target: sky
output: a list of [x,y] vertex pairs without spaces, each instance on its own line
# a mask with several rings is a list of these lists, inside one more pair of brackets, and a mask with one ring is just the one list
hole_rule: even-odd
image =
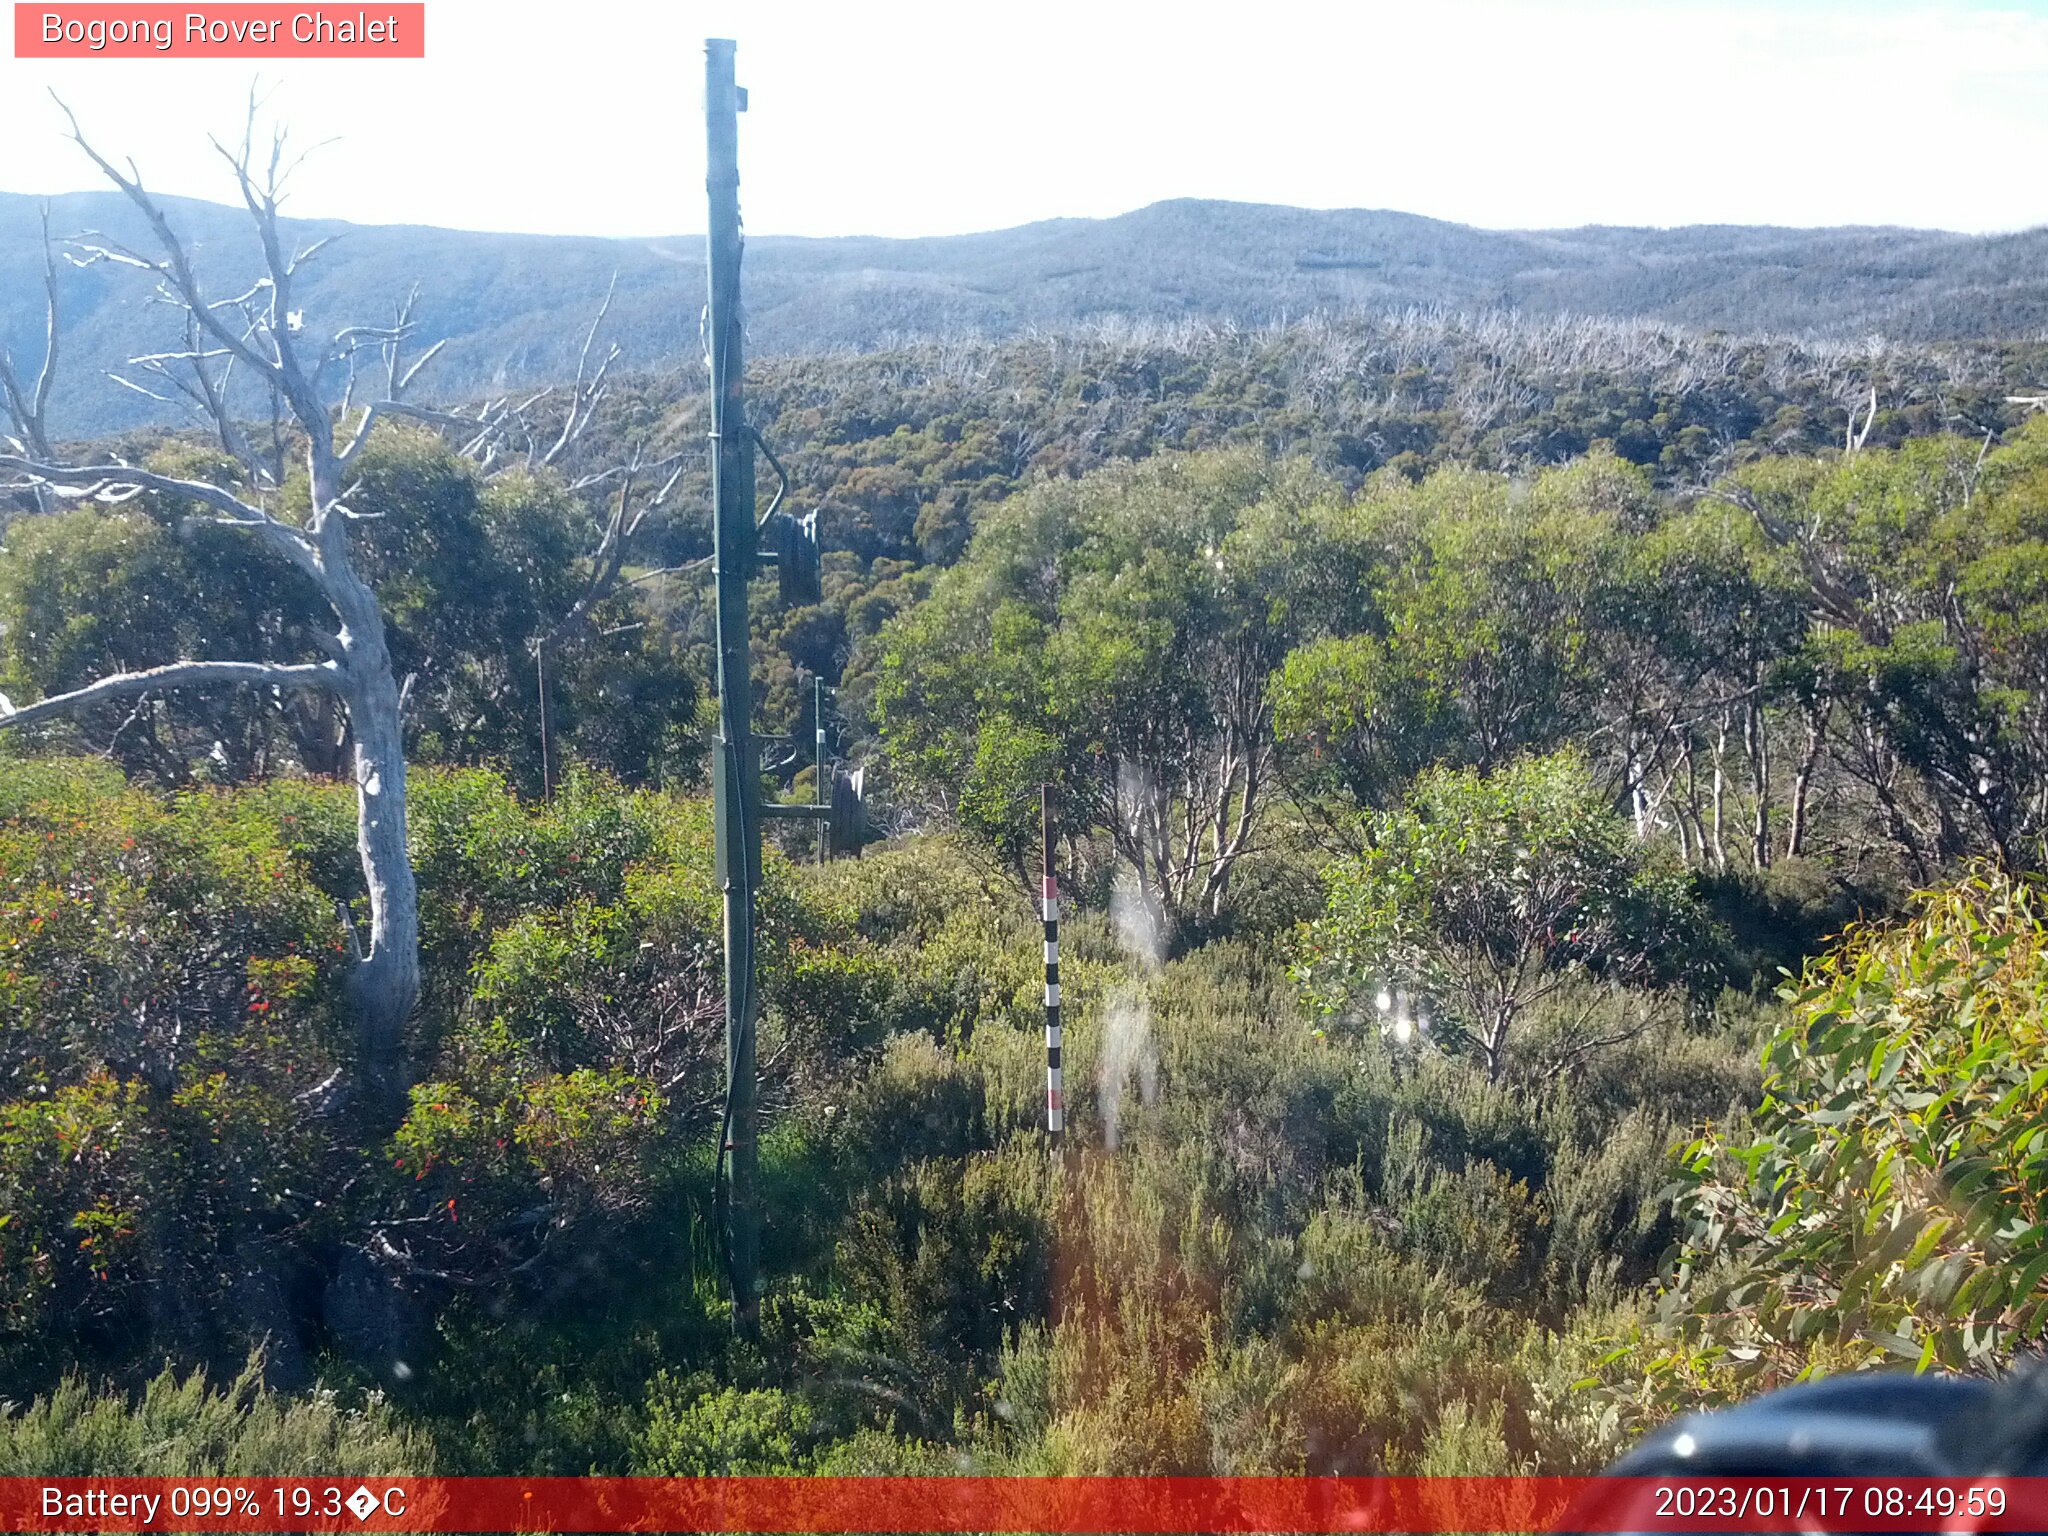
[[[742,122],[743,208],[752,233],[930,235],[998,228],[1056,216],[1108,216],[1173,196],[1400,210],[1494,228],[1707,223],[1892,224],[1992,232],[2048,224],[2048,1],[1782,0],[1255,0],[1033,0],[1024,4],[913,0],[430,0],[424,61],[276,61],[259,67],[267,106],[304,143],[330,140],[298,171],[289,212],[363,222],[629,237],[703,229],[702,39],[731,35],[752,107]],[[205,136],[236,134],[257,64],[196,59],[21,61],[0,57],[0,190],[46,194],[96,185],[47,91],[61,93],[102,149],[133,156],[153,189],[227,201],[233,192]]]

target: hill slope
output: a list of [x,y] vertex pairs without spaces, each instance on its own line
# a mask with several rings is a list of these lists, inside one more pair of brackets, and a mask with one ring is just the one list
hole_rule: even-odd
[[[1005,334],[1119,318],[1228,320],[1258,324],[1310,311],[1433,305],[1641,317],[1706,329],[1925,340],[2034,333],[2048,326],[2048,229],[1991,238],[1875,227],[1815,230],[1731,227],[1495,232],[1390,211],[1326,211],[1182,200],[1103,220],[1062,219],[977,235],[922,239],[754,237],[749,246],[750,337],[757,353],[860,349],[916,336]],[[571,366],[581,327],[616,270],[619,282],[612,329],[633,368],[672,364],[698,349],[702,237],[633,241],[467,233],[430,228],[301,221],[297,237],[343,236],[307,268],[300,297],[313,330],[379,319],[417,282],[424,335],[452,338],[432,377],[435,394],[459,398],[554,376]],[[172,341],[139,273],[103,265],[64,276],[69,360],[56,410],[63,431],[89,434],[141,424],[165,409],[103,379],[129,352]],[[31,361],[40,356],[37,199],[0,193],[0,341]],[[241,209],[170,199],[171,215],[219,292],[243,286],[256,268],[253,240]],[[90,228],[141,245],[134,212],[114,193],[54,198],[51,223],[60,236]]]

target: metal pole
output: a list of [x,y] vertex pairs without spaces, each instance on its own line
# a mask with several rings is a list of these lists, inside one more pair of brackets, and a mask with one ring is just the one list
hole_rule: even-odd
[[544,801],[551,803],[553,791],[550,760],[549,720],[545,662],[546,646],[542,644],[535,647],[539,714],[539,734],[543,774]]
[[745,101],[734,80],[734,41],[710,38],[706,43],[706,96],[709,290],[707,317],[710,367],[714,566],[717,600],[719,732],[714,765],[715,859],[723,900],[725,950],[726,1102],[721,1150],[727,1172],[725,1221],[734,1332],[750,1338],[758,1332],[758,1159],[756,1085],[755,905],[761,866],[761,813],[759,774],[751,723],[750,655],[747,589],[756,558],[754,452],[744,408],[740,271],[742,248],[738,203],[737,116]]
[[[824,710],[825,686],[820,675],[814,678],[814,716],[815,738],[814,803],[819,806],[829,806],[830,795],[826,776],[827,742]],[[822,865],[827,861],[828,837],[826,826],[821,822],[817,834],[817,862]]]
[[1042,911],[1044,932],[1047,1081],[1046,1125],[1052,1147],[1057,1148],[1062,1138],[1064,1119],[1058,935],[1059,901],[1054,857],[1055,841],[1048,788],[1041,788],[1042,854]]

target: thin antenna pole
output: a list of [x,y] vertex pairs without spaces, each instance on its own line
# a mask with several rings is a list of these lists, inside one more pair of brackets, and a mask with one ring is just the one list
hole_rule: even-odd
[[1055,864],[1055,835],[1048,787],[1041,787],[1042,857],[1042,912],[1044,932],[1047,1081],[1046,1126],[1052,1148],[1058,1148],[1063,1134],[1064,1122],[1058,923],[1059,901]]
[[[830,799],[826,775],[827,741],[825,718],[825,687],[821,675],[814,676],[814,715],[815,737],[814,804],[827,807]],[[822,865],[827,861],[828,847],[827,827],[821,819],[817,833],[817,862]]]
[[545,664],[546,648],[544,644],[535,647],[537,674],[541,761],[543,776],[544,800],[551,803],[553,794],[553,786],[551,772],[547,683]]
[[737,115],[745,103],[734,77],[734,41],[709,38],[706,47],[705,100],[709,215],[707,337],[710,369],[714,564],[717,598],[719,736],[714,764],[715,860],[723,901],[725,951],[726,1101],[719,1153],[727,1173],[724,1213],[734,1332],[749,1339],[758,1333],[760,1287],[756,1078],[755,907],[761,867],[760,779],[752,730],[747,587],[756,559],[754,453],[744,406],[740,271],[742,244],[738,200]]

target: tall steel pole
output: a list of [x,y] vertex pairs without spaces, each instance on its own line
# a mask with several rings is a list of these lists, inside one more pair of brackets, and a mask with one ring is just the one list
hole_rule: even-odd
[[710,370],[714,564],[717,600],[719,732],[714,766],[715,856],[723,903],[726,968],[726,1104],[721,1152],[727,1171],[725,1224],[734,1331],[750,1337],[757,1333],[760,1291],[756,1071],[755,907],[761,868],[761,794],[751,715],[748,584],[756,563],[754,445],[745,415],[740,280],[742,241],[738,201],[737,118],[745,99],[735,82],[733,40],[706,41],[706,96],[709,295],[707,317]]

